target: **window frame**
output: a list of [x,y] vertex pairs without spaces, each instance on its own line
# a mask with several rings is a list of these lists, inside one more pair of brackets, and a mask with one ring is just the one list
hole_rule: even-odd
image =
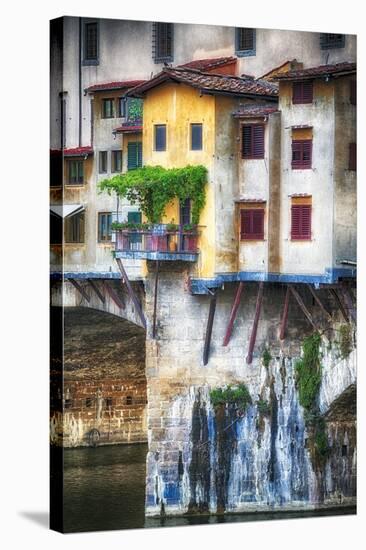
[[[312,204],[305,203],[303,204],[291,204],[291,220],[290,235],[291,241],[312,241]],[[304,212],[306,211],[310,212],[309,217],[309,229],[306,233],[302,231],[303,220]],[[299,226],[299,232],[295,234],[294,227],[294,215],[295,211],[300,211]]]
[[[193,151],[202,151],[203,149],[203,124],[201,123],[190,123],[190,150]],[[200,128],[200,147],[193,147],[193,129],[196,128]]]
[[[100,32],[100,28],[99,21],[95,19],[84,19],[83,22],[83,28],[82,26],[83,31],[82,42],[83,54],[83,58],[82,65],[87,66],[99,65],[99,60]],[[87,25],[96,25],[96,56],[91,58],[86,58],[87,48]]]
[[[115,99],[113,98],[102,98],[102,102],[101,117],[103,119],[110,119],[115,118]],[[110,116],[106,116],[106,111],[105,107],[108,101],[109,103],[110,101],[112,108],[112,113]]]
[[[154,63],[158,64],[159,63],[170,62],[174,62],[174,23],[153,22],[152,33],[152,50]],[[160,46],[159,42],[160,38],[158,33],[161,32],[161,25],[166,25],[171,27],[169,28],[170,34],[170,38],[167,37],[167,41],[170,40],[170,46],[166,52],[159,51]],[[167,52],[169,48],[170,52]]]
[[[122,150],[118,149],[116,150],[112,150],[111,153],[111,173],[122,173],[123,167],[123,163]],[[116,169],[116,156],[120,155],[120,169]]]
[[[84,159],[67,159],[67,178],[66,185],[69,186],[81,186],[85,184],[84,165]],[[71,168],[72,164],[76,164],[77,165],[76,174],[76,181],[72,181],[71,178]],[[80,166],[82,167],[81,174],[81,180],[80,177]]]
[[[241,57],[254,56],[256,55],[256,28],[236,27],[235,30],[235,53],[237,57]],[[250,49],[243,49],[239,46],[241,46],[241,42],[240,33],[246,30],[251,30],[253,33],[252,42],[253,40],[253,47]]]
[[[262,206],[256,207],[240,208],[240,241],[264,241],[264,229],[265,211],[266,209],[264,205]],[[249,223],[253,231],[254,229],[254,214],[260,214],[260,218],[259,222],[261,226],[261,231],[259,232],[250,231],[249,233],[245,233],[245,213],[248,217],[249,214]]]
[[[98,243],[110,243],[112,239],[112,232],[111,228],[112,220],[112,212],[108,211],[104,211],[102,212],[98,212]],[[102,220],[104,216],[105,218],[106,216],[105,231],[103,231],[103,224]],[[105,234],[106,238],[103,238],[103,234]]]
[[[313,139],[292,139],[291,148],[291,166],[292,170],[312,169],[312,157],[313,143]],[[310,144],[309,157],[311,157],[307,160],[304,160],[304,145],[307,145]],[[294,160],[294,153],[297,147],[302,157],[298,160]]]
[[[67,216],[64,221],[64,240],[65,244],[85,244],[85,210],[81,210],[83,211],[77,213],[73,215]],[[72,221],[82,218],[82,227],[76,230],[75,228],[70,231],[74,231],[79,234],[81,240],[68,240],[67,235],[69,230],[66,225]]]
[[[321,49],[327,49],[344,48],[345,46],[345,34],[337,33],[320,33],[320,45]],[[338,36],[342,37],[339,41],[338,43],[330,41],[330,36],[334,37]]]
[[[261,160],[265,158],[265,123],[246,123],[241,125],[241,159],[246,160]],[[262,146],[262,151],[255,153],[255,148],[254,129],[258,128],[262,128],[262,137],[263,141]],[[251,128],[250,145],[250,152],[245,154],[244,147],[244,132],[245,128]]]
[[[294,81],[292,84],[292,104],[296,105],[297,104],[313,104],[314,91],[313,86],[314,85],[313,80],[304,80],[302,81]],[[304,86],[311,85],[311,93],[309,93],[309,97],[306,97],[306,93],[304,93]],[[300,90],[298,89],[300,86]]]
[[[127,171],[133,170],[142,167],[143,155],[142,141],[132,141],[134,142],[129,142],[127,145]],[[129,149],[132,145],[136,147],[136,166],[131,167],[130,162],[130,156]]]
[[[118,118],[125,118],[127,115],[127,98],[123,96],[119,97],[118,98]],[[121,107],[121,106],[123,106],[122,110]]]
[[[167,125],[165,124],[154,124],[154,151],[159,152],[166,152],[167,150]],[[163,128],[165,129],[164,140],[164,148],[157,148],[157,132],[158,128]]]
[[[99,151],[98,160],[98,173],[100,174],[104,174],[108,173],[108,151],[106,150],[101,150],[103,151]],[[103,169],[104,161],[105,158],[105,169]]]

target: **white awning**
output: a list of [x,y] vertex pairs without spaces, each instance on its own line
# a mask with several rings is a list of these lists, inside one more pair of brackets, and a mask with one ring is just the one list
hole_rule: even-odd
[[51,212],[55,214],[60,217],[65,218],[71,215],[74,215],[84,210],[85,209],[83,205],[75,204],[71,205],[51,205],[50,208]]

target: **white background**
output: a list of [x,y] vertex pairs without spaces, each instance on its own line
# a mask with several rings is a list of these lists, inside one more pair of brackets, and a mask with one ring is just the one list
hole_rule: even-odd
[[359,57],[358,120],[365,121],[365,19],[360,2],[354,0],[258,1],[223,1],[214,5],[212,0],[186,0],[174,5],[161,0],[130,2],[65,1],[25,2],[10,0],[2,4],[0,35],[1,45],[0,114],[1,160],[0,183],[0,294],[1,336],[0,387],[0,473],[0,540],[3,548],[71,549],[160,548],[236,548],[296,550],[355,549],[365,546],[365,399],[365,324],[362,319],[365,309],[364,220],[366,215],[364,154],[365,140],[364,123],[359,124],[359,248],[359,404],[358,413],[359,427],[358,478],[359,484],[358,515],[354,516],[162,529],[63,535],[47,530],[48,492],[48,178],[48,50],[48,19],[64,15],[140,19],[349,33],[357,33]]

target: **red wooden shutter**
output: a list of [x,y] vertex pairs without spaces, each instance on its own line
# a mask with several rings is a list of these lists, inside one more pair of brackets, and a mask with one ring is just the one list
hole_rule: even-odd
[[312,103],[313,99],[313,81],[300,81],[293,83],[293,96],[292,100],[294,104]]
[[291,209],[291,240],[306,240],[311,239],[311,215],[312,209],[311,205],[293,205]]
[[357,167],[357,150],[356,143],[350,143],[349,146],[349,170],[351,170],[356,171]]
[[264,210],[262,209],[253,209],[252,212],[252,238],[254,239],[258,239],[263,240],[264,238]]
[[312,167],[312,140],[292,140],[292,169],[307,169]]
[[264,209],[242,209],[241,212],[241,240],[264,240]]
[[252,141],[252,126],[250,125],[243,125],[242,130],[242,158],[251,158],[252,153],[252,149],[251,145]]
[[253,125],[253,152],[252,157],[256,159],[260,159],[264,158],[264,125]]
[[242,158],[253,159],[264,159],[264,124],[247,124],[242,126]]

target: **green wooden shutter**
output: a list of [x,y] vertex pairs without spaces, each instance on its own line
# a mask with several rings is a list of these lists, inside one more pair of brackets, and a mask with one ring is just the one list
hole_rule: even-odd
[[142,166],[142,143],[140,142],[132,142],[128,144],[128,170],[133,170]]
[[[141,223],[142,221],[142,217],[141,212],[128,212],[128,222],[135,223]],[[134,235],[130,235],[130,243],[141,243],[142,241],[142,235],[140,234],[136,234]]]

